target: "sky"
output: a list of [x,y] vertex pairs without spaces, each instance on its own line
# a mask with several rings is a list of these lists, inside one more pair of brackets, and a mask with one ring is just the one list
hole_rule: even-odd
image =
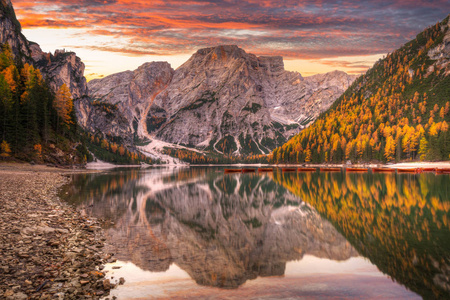
[[27,38],[39,44],[44,52],[53,52],[58,48],[76,52],[86,66],[85,76],[88,80],[127,70],[133,70],[145,62],[156,61],[167,61],[176,69],[199,49],[226,44],[234,44],[255,55],[283,55],[286,70],[300,72],[304,77],[337,69],[353,74],[363,73],[376,61],[413,38],[425,28],[445,18],[450,13],[450,1],[446,0],[382,0],[344,1],[309,0],[303,1],[287,0],[74,0],[12,0],[18,20],[22,23],[22,31]]

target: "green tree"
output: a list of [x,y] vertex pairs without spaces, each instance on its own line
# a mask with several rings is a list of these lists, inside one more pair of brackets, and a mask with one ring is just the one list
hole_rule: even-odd
[[6,135],[8,130],[7,127],[9,125],[9,117],[11,113],[13,103],[12,99],[12,95],[9,86],[4,77],[3,74],[0,74],[0,115],[2,116],[3,122],[0,123],[0,132],[2,137],[2,141],[6,139]]

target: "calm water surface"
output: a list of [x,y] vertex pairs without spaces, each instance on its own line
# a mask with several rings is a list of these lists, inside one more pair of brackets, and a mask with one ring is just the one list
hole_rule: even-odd
[[120,299],[177,298],[275,299],[280,298],[333,299],[417,299],[450,298],[450,177],[445,175],[423,174],[418,175],[322,173],[224,174],[221,168],[194,168],[187,169],[118,170],[105,173],[74,175],[73,181],[64,191],[69,202],[88,215],[107,220],[111,223],[106,229],[107,251],[114,253],[118,261],[106,267],[113,281],[125,276],[126,284],[111,292]]

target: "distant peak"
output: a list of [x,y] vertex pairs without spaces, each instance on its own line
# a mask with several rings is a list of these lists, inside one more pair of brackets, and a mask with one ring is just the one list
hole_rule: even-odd
[[170,67],[170,64],[168,62],[164,61],[154,61],[150,62],[146,62],[137,68],[143,68],[160,67]]
[[247,54],[244,50],[240,48],[236,45],[217,45],[219,46],[205,48],[198,50],[197,53],[198,54],[203,56],[211,54],[215,54],[215,55],[220,57],[227,56],[241,56]]
[[199,49],[197,52],[201,53],[206,52],[216,51],[218,50],[229,51],[233,51],[240,50],[245,51],[236,45],[219,45],[217,46],[210,47]]
[[249,57],[257,58],[262,64],[266,64],[273,65],[271,64],[282,65],[284,69],[283,58],[280,56],[260,56],[258,57],[252,53],[248,53],[243,49],[235,45],[219,45],[217,46],[200,49],[192,56],[202,59],[206,58],[213,60],[225,60],[229,58],[251,58]]

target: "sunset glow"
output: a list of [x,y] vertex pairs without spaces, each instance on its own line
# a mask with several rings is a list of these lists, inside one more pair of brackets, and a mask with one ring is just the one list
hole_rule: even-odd
[[90,79],[129,69],[134,69],[144,62],[161,60],[168,61],[175,69],[198,49],[223,44],[235,44],[249,52],[259,55],[280,55],[284,57],[286,69],[298,71],[305,76],[337,69],[356,74],[363,72],[379,58],[400,46],[426,27],[443,19],[450,10],[450,4],[447,0],[429,1],[296,1],[217,0],[197,1],[88,0],[42,0],[38,2],[26,0],[12,0],[25,37],[40,44],[44,51],[53,51],[58,48],[65,48],[76,52],[86,64],[86,76]]

